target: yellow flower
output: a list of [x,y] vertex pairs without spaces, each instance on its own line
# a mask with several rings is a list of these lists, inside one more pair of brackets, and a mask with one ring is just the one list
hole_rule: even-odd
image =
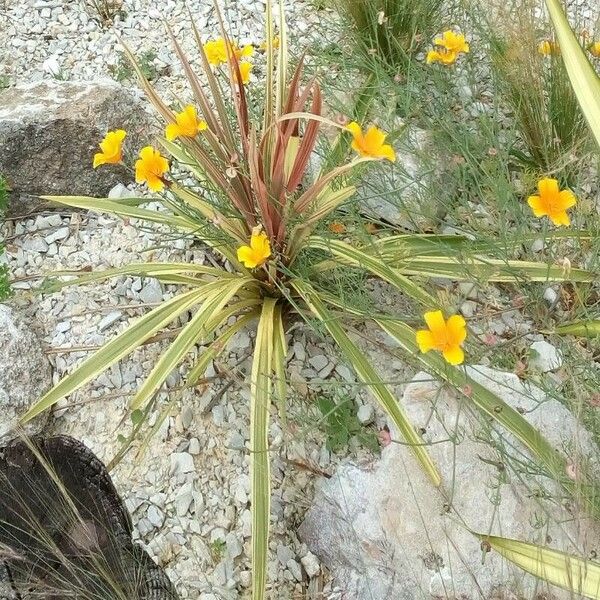
[[242,246],[238,248],[237,253],[238,260],[243,263],[246,268],[255,268],[262,265],[271,255],[271,249],[269,240],[266,234],[263,232],[254,231],[251,236],[250,242],[250,246]]
[[351,122],[346,126],[346,130],[352,134],[353,140],[351,145],[352,149],[359,153],[360,156],[376,159],[385,159],[395,162],[395,152],[391,145],[384,143],[386,137],[385,133],[376,127],[371,126],[364,135],[358,122]]
[[126,136],[126,131],[119,129],[117,130],[107,132],[102,142],[99,144],[101,152],[95,154],[93,161],[93,169],[103,164],[112,164],[119,163],[122,159],[122,145],[123,141]]
[[254,52],[254,48],[250,43],[242,48],[240,48],[236,45],[233,46],[234,53],[238,61],[244,58],[248,58],[252,56]]
[[560,49],[559,45],[555,42],[548,40],[543,40],[538,46],[538,53],[544,56],[556,55],[560,55]]
[[[251,71],[253,66],[252,63],[246,62],[239,63],[239,68],[242,84],[244,85],[249,83]],[[237,77],[237,72],[236,75]]]
[[207,129],[207,123],[203,120],[198,119],[195,107],[192,105],[187,105],[183,111],[175,114],[176,123],[171,123],[166,126],[165,133],[166,138],[168,141],[172,141],[179,137],[195,137],[196,134]]
[[594,42],[588,46],[588,51],[589,49],[590,54],[596,58],[600,58],[600,41],[596,41],[598,42]]
[[169,169],[169,164],[167,159],[162,156],[159,151],[150,146],[143,147],[139,154],[139,158],[135,164],[135,178],[137,183],[147,183],[149,189],[155,192],[161,191],[164,187],[164,182],[162,177]]
[[[280,45],[280,40],[279,36],[274,36],[272,39],[272,46],[274,50],[275,50],[279,49]],[[265,41],[260,44],[259,48],[262,52],[267,50],[267,42]]]
[[[211,40],[205,43],[203,47],[209,63],[215,66],[228,62],[228,55],[227,42],[222,38],[218,38],[215,40]],[[247,45],[242,48],[240,48],[235,44],[230,43],[229,46],[238,60],[252,56],[254,49],[252,45]]]
[[222,37],[215,40],[210,40],[205,43],[203,48],[209,63],[216,66],[223,63],[227,62],[226,42]]
[[440,351],[447,362],[452,365],[458,365],[464,362],[464,352],[461,347],[467,337],[466,324],[464,318],[459,315],[454,315],[445,320],[441,310],[425,312],[424,317],[428,330],[420,330],[416,332],[416,340],[421,352],[425,353],[431,350],[436,350]]
[[466,40],[464,35],[459,33],[458,34],[450,30],[448,30],[443,33],[441,38],[436,38],[434,41],[434,45],[443,48],[449,52],[453,52],[458,55],[460,53],[468,53],[470,50],[469,44]]
[[428,51],[426,59],[427,65],[436,62],[441,63],[445,65],[449,65],[453,64],[456,60],[458,56],[455,52],[446,49],[442,48],[438,50],[433,49]]
[[577,200],[574,194],[569,190],[560,191],[558,181],[551,178],[543,178],[538,183],[539,195],[533,195],[529,197],[527,202],[532,209],[535,216],[538,217],[548,216],[555,226],[565,225],[566,226],[570,225],[570,219],[566,211],[577,204]]

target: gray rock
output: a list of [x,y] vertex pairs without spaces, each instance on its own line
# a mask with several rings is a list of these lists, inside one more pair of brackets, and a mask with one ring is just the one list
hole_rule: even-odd
[[328,366],[329,362],[328,358],[325,355],[319,354],[314,356],[309,359],[309,362],[318,372]]
[[[498,468],[514,459],[521,465],[527,451],[511,436],[504,431],[501,454],[482,439],[484,434],[498,440],[500,434],[490,430],[485,420],[473,415],[466,400],[434,382],[428,374],[419,373],[406,389],[402,403],[412,424],[426,429],[427,447],[443,479],[440,491],[433,487],[406,446],[393,443],[383,449],[380,461],[366,469],[346,462],[331,479],[321,480],[314,502],[299,530],[300,538],[331,572],[333,583],[344,590],[346,600],[404,600],[445,598],[471,600],[520,597],[532,599],[549,588],[491,551],[482,562],[480,542],[466,529],[529,541],[549,543],[552,547],[585,556],[600,543],[600,529],[577,510],[554,500],[562,495],[553,482],[532,474],[527,484],[509,468]],[[590,436],[564,406],[535,387],[523,384],[513,373],[502,373],[483,367],[469,367],[469,374],[522,412],[559,452],[574,448],[586,458],[598,457],[598,450]],[[547,597],[557,600],[571,599],[569,593],[554,589]],[[544,527],[539,529],[539,516],[544,514]],[[577,464],[580,456],[569,456]]]
[[309,578],[316,577],[320,572],[320,565],[318,560],[316,556],[309,551],[305,556],[301,558],[301,563]]
[[530,366],[544,373],[556,370],[561,366],[563,361],[561,352],[551,344],[544,340],[540,340],[531,344],[530,348],[533,352],[529,362]]
[[369,404],[365,404],[360,406],[357,412],[357,417],[360,423],[364,425],[368,424],[372,422],[374,417],[374,411],[373,407]]
[[194,460],[192,455],[186,452],[173,452],[170,457],[170,475],[184,474],[192,472],[195,470]]
[[157,304],[161,302],[163,298],[163,293],[161,285],[159,281],[155,279],[150,279],[142,288],[139,293],[139,297],[142,302],[150,304]]
[[93,156],[107,131],[121,128],[129,132],[124,145],[133,156],[149,135],[149,118],[140,99],[130,91],[114,82],[102,81],[84,82],[45,81],[12,87],[0,92],[0,170],[8,181],[11,194],[9,201],[9,212],[14,215],[28,212],[42,203],[36,195],[82,195],[105,196],[117,182],[132,180],[131,170],[119,165],[107,165],[96,169],[92,167]]
[[[36,336],[16,310],[0,303],[0,444],[6,443],[14,434],[14,430],[18,420],[34,402],[38,400],[50,387],[52,382],[50,365]],[[26,431],[31,434],[40,433],[47,419],[47,411],[29,424]]]
[[98,331],[102,332],[108,329],[115,323],[120,320],[123,314],[121,310],[112,311],[103,317],[98,324]]

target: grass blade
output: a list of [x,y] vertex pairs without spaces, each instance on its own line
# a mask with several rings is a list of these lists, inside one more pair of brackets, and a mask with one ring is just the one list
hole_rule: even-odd
[[484,542],[488,544],[505,558],[527,572],[552,584],[579,595],[596,600],[600,600],[600,563],[594,562],[572,555],[545,547],[513,539],[479,534],[474,534]]
[[357,249],[339,240],[329,240],[316,236],[307,239],[306,246],[326,251],[343,260],[343,263],[362,268],[367,270],[391,284],[400,291],[424,305],[430,307],[438,306],[437,300],[422,288],[400,273],[387,265],[379,259]]
[[600,320],[596,319],[592,319],[588,320],[583,320],[558,326],[555,328],[554,333],[561,335],[571,335],[590,338],[595,338],[600,336]]
[[25,423],[52,406],[61,399],[72,393],[96,377],[102,372],[129,354],[145,341],[169,324],[181,314],[199,302],[208,293],[206,287],[199,290],[195,289],[175,297],[138,319],[123,332],[107,343],[93,355],[87,359],[70,374],[63,379],[28,410],[26,414],[21,418],[21,422]]
[[207,320],[218,315],[225,306],[244,284],[248,283],[251,278],[241,278],[234,281],[218,281],[213,293],[207,296],[200,308],[169,347],[162,355],[155,365],[150,374],[131,402],[130,406],[131,410],[143,409],[149,401],[159,389],[172,371],[177,367],[201,336],[208,335]]
[[562,3],[558,0],[546,0],[547,7],[555,27],[563,61],[583,113],[598,144],[600,147],[600,80],[571,28],[564,12]]
[[270,461],[268,443],[269,411],[271,402],[271,383],[273,352],[273,336],[276,313],[276,299],[265,298],[257,330],[251,379],[251,406],[250,453],[252,532],[252,584],[253,600],[265,600],[267,574],[270,506]]
[[412,426],[398,401],[382,381],[371,364],[365,357],[364,352],[353,343],[337,320],[329,312],[316,291],[308,283],[298,280],[293,280],[289,283],[301,296],[315,316],[321,321],[359,377],[366,385],[390,417],[407,443],[411,445],[412,450],[426,472],[436,486],[440,484],[441,479],[436,467],[427,453],[422,439]]

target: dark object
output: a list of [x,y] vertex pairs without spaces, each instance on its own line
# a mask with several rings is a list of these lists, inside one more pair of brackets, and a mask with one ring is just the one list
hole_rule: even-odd
[[157,566],[143,549],[132,542],[132,525],[130,517],[103,464],[85,445],[70,437],[60,436],[49,438],[36,437],[26,441],[16,440],[0,450],[0,556],[4,563],[4,574],[0,560],[0,600],[2,596],[2,581],[10,581],[11,599],[30,599],[61,600],[69,598],[80,600],[178,600],[176,591],[163,570]]

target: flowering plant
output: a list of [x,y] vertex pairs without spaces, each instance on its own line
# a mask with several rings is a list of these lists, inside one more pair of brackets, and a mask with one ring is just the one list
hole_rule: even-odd
[[[427,370],[460,389],[470,389],[469,401],[515,434],[552,473],[564,474],[564,462],[522,415],[473,380],[459,365],[463,362],[466,325],[462,317],[444,318],[442,303],[422,281],[428,278],[509,282],[524,279],[535,281],[592,281],[595,275],[582,269],[499,259],[484,254],[478,244],[460,236],[407,234],[373,236],[367,243],[327,236],[325,223],[356,191],[350,177],[358,165],[375,160],[395,161],[395,154],[384,133],[374,126],[365,130],[357,122],[342,127],[322,117],[322,94],[315,79],[302,87],[303,67],[301,59],[289,78],[286,26],[282,9],[276,38],[269,1],[266,22],[266,77],[264,103],[250,111],[244,65],[251,52],[232,43],[222,23],[221,39],[203,44],[198,29],[192,27],[202,67],[200,77],[171,33],[173,44],[188,78],[194,101],[173,111],[159,96],[136,65],[144,91],[165,122],[165,136],[158,141],[162,149],[149,146],[142,148],[135,166],[136,180],[159,193],[163,212],[143,208],[154,196],[122,201],[84,197],[48,197],[64,205],[162,224],[191,236],[208,247],[221,262],[212,267],[191,263],[143,263],[92,273],[57,272],[55,287],[92,282],[118,275],[148,276],[181,287],[181,291],[137,320],[56,385],[22,418],[25,422],[78,389],[191,310],[191,318],[166,349],[131,402],[131,411],[148,411],[167,377],[199,343],[209,345],[188,373],[186,385],[192,388],[235,333],[256,322],[256,335],[250,381],[250,452],[252,529],[253,598],[265,598],[270,509],[270,490],[268,425],[274,400],[281,406],[286,398],[287,331],[294,320],[316,320],[327,331],[414,453],[434,485],[442,481],[423,440],[376,369],[348,333],[349,320],[373,323],[396,340],[404,357],[419,361]],[[329,272],[352,269],[383,280],[420,306],[430,329],[419,332],[393,314],[378,314],[350,305],[327,286]],[[340,135],[349,137],[355,157],[318,174],[314,180],[308,181],[308,167],[322,126],[340,127]],[[95,164],[121,161],[124,135],[114,131],[101,143],[102,157]],[[227,94],[212,67],[226,64]],[[191,186],[180,183],[191,175],[197,184]],[[260,124],[250,114],[262,114]]]

